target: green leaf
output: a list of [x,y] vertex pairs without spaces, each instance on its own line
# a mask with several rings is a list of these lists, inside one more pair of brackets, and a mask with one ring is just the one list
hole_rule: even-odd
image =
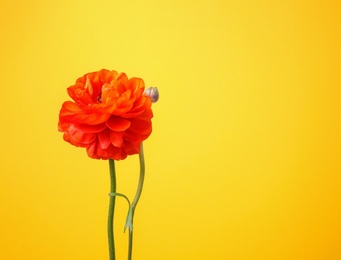
[[131,207],[130,206],[128,212],[127,216],[126,221],[124,228],[124,233],[126,230],[126,228],[129,228],[129,231],[132,232],[133,226],[132,219],[133,221],[133,208]]
[[127,196],[124,195],[124,194],[113,192],[115,193],[109,193],[109,196],[113,196],[112,197],[116,196],[125,198],[128,203],[130,209],[131,202],[130,204],[130,201]]
[[124,194],[113,192],[115,193],[109,193],[109,196],[113,196],[121,197],[125,198],[128,203],[129,208],[128,211],[126,219],[126,222],[124,228],[124,233],[128,227],[130,232],[132,232],[133,227],[133,222],[132,224],[133,218],[133,207],[131,205],[130,201],[127,196],[124,195]]

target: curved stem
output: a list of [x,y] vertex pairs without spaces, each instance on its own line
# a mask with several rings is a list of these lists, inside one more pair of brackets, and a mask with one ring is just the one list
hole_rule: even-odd
[[145,174],[145,165],[143,148],[143,144],[141,141],[139,157],[140,167],[140,175],[137,190],[134,198],[131,204],[130,211],[131,209],[131,225],[129,229],[129,233],[128,252],[128,260],[131,260],[132,258],[133,237],[133,221],[135,210],[135,209],[140,198],[142,192]]
[[[109,256],[109,260],[115,260],[115,255],[114,234],[114,226],[113,228],[114,222],[114,215],[115,201],[116,197],[114,196],[110,196],[109,205],[108,220],[107,225],[108,231],[107,229],[108,235]],[[116,179],[115,168],[115,164],[113,159],[109,159],[110,179],[110,193],[116,193]]]

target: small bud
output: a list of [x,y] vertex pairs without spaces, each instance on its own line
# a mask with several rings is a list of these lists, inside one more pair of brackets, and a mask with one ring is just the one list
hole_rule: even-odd
[[158,101],[159,97],[159,93],[157,88],[155,87],[149,87],[149,88],[144,91],[146,92],[144,92],[146,96],[149,96],[152,102],[152,103],[156,103]]

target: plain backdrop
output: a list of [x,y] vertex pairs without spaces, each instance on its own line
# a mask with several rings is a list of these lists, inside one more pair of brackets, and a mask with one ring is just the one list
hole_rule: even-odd
[[[219,259],[242,260],[341,260],[341,179],[340,62],[341,30],[340,1],[211,0],[137,1],[91,0],[87,1],[67,0],[52,1],[32,0],[28,1],[0,1],[0,78],[1,82],[0,197],[0,258],[6,260],[76,260],[108,259],[106,232],[109,184],[108,161],[88,159],[85,150],[71,146],[62,140],[62,134],[57,131],[58,114],[63,102],[70,99],[65,89],[86,73],[105,68],[127,73],[128,77],[142,77],[147,86],[157,86],[160,92],[160,101],[154,105],[153,133],[145,143],[146,175],[144,190],[136,212],[133,258],[137,260],[196,260]],[[117,162],[118,191],[132,198],[138,181],[138,156],[131,156],[126,160]],[[127,202],[118,198],[115,224],[117,259],[127,259],[127,236],[123,231]]]

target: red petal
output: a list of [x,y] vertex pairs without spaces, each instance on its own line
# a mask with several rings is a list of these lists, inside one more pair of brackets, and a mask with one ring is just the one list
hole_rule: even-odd
[[131,124],[131,122],[130,121],[119,117],[113,116],[111,116],[107,122],[107,126],[112,130],[118,132],[122,132],[129,128]]
[[86,148],[88,156],[95,159],[100,159],[98,158],[97,158],[95,153],[97,146],[97,142],[93,142],[90,146]]
[[116,75],[115,80],[120,81],[121,84],[123,85],[127,85],[128,81],[128,78],[126,74],[124,73],[120,73]]
[[124,148],[123,148],[125,152],[129,155],[138,154],[140,153],[140,143],[136,143],[126,142],[126,144]]
[[67,101],[62,104],[62,109],[60,111],[60,115],[61,117],[71,115],[76,113],[80,113],[84,110],[81,108],[75,103],[71,101]]
[[86,133],[98,133],[102,131],[107,128],[106,124],[104,122],[103,124],[95,125],[78,124],[77,127],[77,128]]
[[63,105],[59,115],[61,121],[62,120],[66,120],[73,123],[84,124],[95,125],[100,124],[106,121],[110,116],[110,114],[93,112],[94,111],[87,111],[79,107],[76,103],[69,101],[63,103]]
[[144,135],[148,135],[151,133],[152,129],[151,119],[147,118],[147,120],[142,119],[132,119],[131,121],[131,125],[129,129],[129,132],[133,132],[137,134]]
[[122,160],[126,158],[127,156],[127,155],[123,149],[119,148],[117,148],[112,146],[110,146],[114,148],[112,154],[109,156],[115,160]]
[[129,85],[136,89],[137,90],[142,88],[142,90],[145,86],[145,84],[143,80],[144,79],[134,77],[130,79],[129,80]]
[[124,139],[123,140],[124,132],[118,132],[110,131],[110,140],[113,146],[118,147],[122,147]]
[[106,83],[110,83],[118,74],[118,72],[114,71],[115,70],[110,71],[106,69],[100,69],[102,70],[98,71],[97,75],[101,81],[102,84]]
[[149,135],[142,135],[134,133],[132,132],[128,131],[126,132],[125,133],[125,140],[131,142],[138,143],[143,141],[148,138]]
[[89,144],[95,140],[96,136],[96,134],[92,133],[86,133],[80,130],[76,127],[74,125],[70,125],[68,131],[70,135],[70,139],[71,138],[78,143],[84,145]]
[[107,149],[108,147],[111,143],[109,131],[108,129],[107,129],[103,131],[98,134],[98,138],[100,146],[103,149]]

